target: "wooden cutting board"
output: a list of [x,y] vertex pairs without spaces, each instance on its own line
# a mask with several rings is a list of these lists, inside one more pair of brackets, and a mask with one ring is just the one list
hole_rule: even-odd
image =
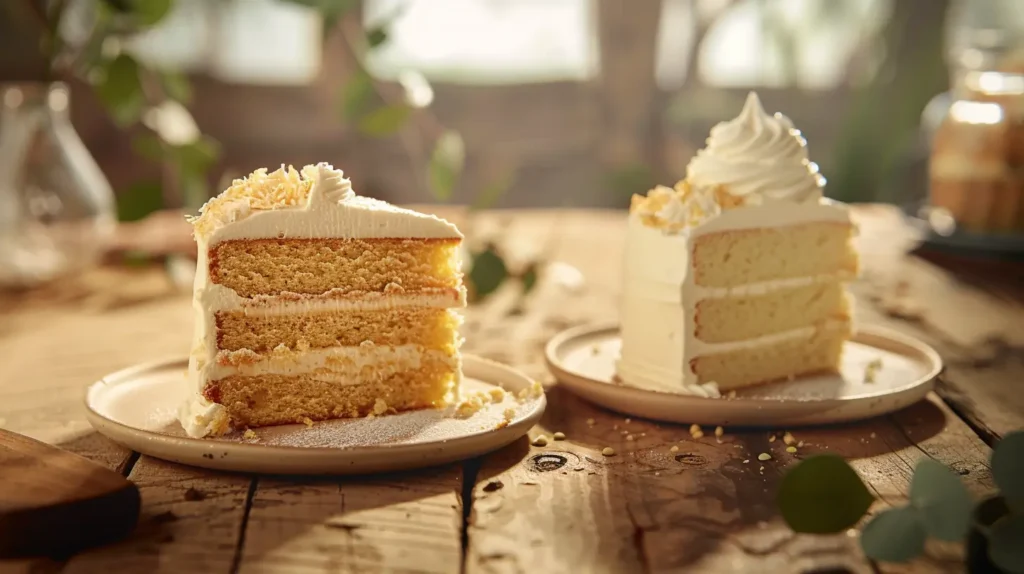
[[15,433],[0,429],[0,557],[31,556],[63,556],[90,547],[114,541],[128,535],[137,523],[140,507],[140,495],[136,486],[119,474],[77,455]]

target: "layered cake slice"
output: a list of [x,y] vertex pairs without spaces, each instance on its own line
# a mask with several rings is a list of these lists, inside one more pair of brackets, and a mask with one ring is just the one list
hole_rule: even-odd
[[623,383],[665,391],[713,396],[723,391],[838,368],[844,343],[851,335],[851,302],[844,285],[856,275],[859,261],[851,240],[856,232],[846,208],[822,198],[823,179],[808,158],[805,141],[784,115],[767,116],[756,95],[751,93],[739,118],[714,127],[706,146],[689,164],[686,179],[673,188],[659,187],[632,200],[628,227],[621,321],[622,347],[617,374]]
[[465,295],[460,268],[461,235],[455,226],[441,219],[355,195],[343,173],[324,163],[297,170],[288,166],[271,173],[261,169],[234,184],[203,207],[200,216],[191,220],[200,252],[194,291],[195,330],[187,377],[189,395],[178,416],[189,436],[215,435],[239,428],[383,414],[446,405],[456,397],[461,374],[458,328]]

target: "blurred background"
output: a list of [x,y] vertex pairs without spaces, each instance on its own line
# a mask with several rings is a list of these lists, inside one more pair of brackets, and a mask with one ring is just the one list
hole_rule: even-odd
[[[748,91],[757,90],[767,110],[787,113],[808,139],[810,153],[829,180],[828,195],[846,202],[894,202],[912,211],[926,200],[932,139],[956,102],[967,73],[1024,68],[1018,41],[1024,33],[1024,1],[987,0],[428,0],[4,0],[0,6],[0,283],[30,282],[90,257],[117,220],[131,223],[164,208],[194,212],[210,194],[257,167],[329,161],[347,172],[359,193],[402,204],[442,202],[484,207],[627,207],[629,195],[678,180],[713,124],[736,116]],[[1024,86],[1004,81],[999,87],[1019,102]],[[982,112],[967,123],[991,125]]]

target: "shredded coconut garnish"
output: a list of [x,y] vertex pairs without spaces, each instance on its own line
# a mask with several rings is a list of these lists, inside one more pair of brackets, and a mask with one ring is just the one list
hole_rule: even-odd
[[696,226],[708,219],[716,216],[726,210],[744,206],[744,199],[730,194],[724,186],[706,187],[695,187],[683,179],[672,188],[660,185],[649,191],[646,196],[634,194],[631,201],[630,212],[638,214],[645,225],[657,228],[672,233],[677,233],[687,228]]
[[254,210],[270,210],[301,205],[307,202],[317,171],[316,166],[308,165],[297,171],[293,166],[282,166],[278,170],[268,173],[266,168],[258,169],[246,177],[234,180],[229,188],[209,201],[201,208],[199,217],[188,217],[189,222],[193,224],[195,235],[199,237],[209,235],[215,228],[234,221]]

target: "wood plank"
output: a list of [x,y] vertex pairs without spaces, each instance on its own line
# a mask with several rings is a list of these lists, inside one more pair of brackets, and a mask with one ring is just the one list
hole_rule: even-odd
[[[702,572],[797,571],[839,568],[852,572],[873,572],[873,567],[860,553],[856,538],[843,535],[829,537],[797,536],[788,530],[775,510],[774,493],[786,468],[805,455],[820,451],[837,453],[850,460],[881,499],[875,510],[905,499],[914,461],[926,455],[957,468],[977,493],[992,488],[987,466],[988,446],[935,396],[897,414],[848,425],[792,431],[805,444],[796,454],[787,452],[781,429],[773,432],[726,432],[719,442],[710,428],[699,441],[692,438],[685,427],[633,420],[594,407],[556,387],[549,390],[549,406],[541,425],[532,434],[564,432],[568,439],[537,448],[520,443],[484,459],[476,484],[468,534],[466,572],[511,572],[542,568],[552,572],[698,571]],[[565,236],[554,257],[581,270],[587,281],[583,292],[565,293],[543,286],[521,315],[503,317],[500,329],[526,349],[539,349],[556,328],[612,316],[618,292],[622,215],[573,215],[558,228]],[[924,572],[947,570],[960,559],[959,549],[939,548],[901,571]],[[534,374],[541,370],[542,353],[522,354],[509,350],[503,358]],[[612,458],[599,454],[606,445],[618,453]],[[770,461],[758,461],[760,453],[771,454]],[[485,354],[488,343],[474,343]]]
[[307,481],[285,480],[259,480],[248,521],[239,573],[383,572],[442,573],[459,571],[462,561],[461,545],[463,514],[461,501],[462,471],[460,465],[388,476]]
[[914,244],[914,236],[904,223],[898,211],[890,207],[872,206],[856,210],[862,227],[861,245],[869,255],[863,258],[865,279],[854,286],[863,319],[890,327],[919,338],[935,347],[946,363],[938,393],[990,443],[1012,430],[1024,428],[1024,394],[1015,392],[1016,382],[1024,378],[1024,291],[1024,268],[1018,263],[989,263],[945,257],[932,262],[918,255],[904,255]]
[[142,497],[142,517],[135,533],[123,542],[79,554],[70,559],[63,571],[69,573],[145,572],[149,573],[210,572],[233,572],[237,561],[244,521],[250,499],[252,479],[246,476],[220,473],[178,465],[143,456],[136,463],[128,478],[139,486]]

